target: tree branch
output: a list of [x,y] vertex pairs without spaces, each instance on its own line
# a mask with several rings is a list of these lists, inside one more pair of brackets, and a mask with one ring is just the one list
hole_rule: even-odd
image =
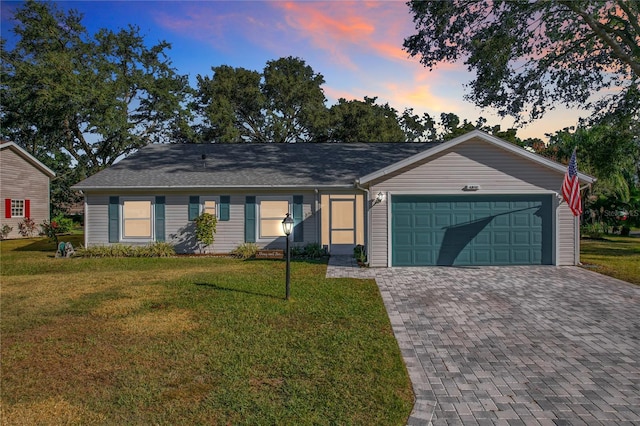
[[627,54],[620,44],[609,35],[608,31],[602,28],[600,23],[586,12],[579,7],[579,3],[569,0],[564,0],[560,2],[582,18],[587,25],[599,36],[604,43],[610,47],[615,57],[627,64],[628,64],[635,75],[640,78],[640,62],[635,62],[633,57]]

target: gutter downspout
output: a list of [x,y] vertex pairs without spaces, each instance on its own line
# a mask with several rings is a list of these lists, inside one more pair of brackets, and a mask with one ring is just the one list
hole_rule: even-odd
[[370,190],[367,188],[361,186],[358,180],[355,180],[354,183],[355,188],[364,192],[365,194],[364,207],[366,210],[366,220],[364,221],[365,229],[365,248],[367,256],[368,263],[370,264],[371,260],[369,250],[369,243],[371,240],[371,234],[370,236],[371,228],[370,224],[371,220],[371,209],[369,204],[370,194]]

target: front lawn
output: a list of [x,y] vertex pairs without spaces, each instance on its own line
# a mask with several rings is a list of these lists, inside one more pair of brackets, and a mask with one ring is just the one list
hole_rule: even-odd
[[357,424],[404,425],[413,405],[410,382],[380,296],[374,280],[325,279],[326,264],[307,262],[293,262],[291,301],[284,301],[284,261],[248,261],[206,257],[87,259],[54,259],[54,245],[40,239],[2,241],[0,245],[2,259],[0,299],[1,321],[2,424],[278,424],[289,425],[322,424]]
[[640,285],[640,237],[624,237],[611,235],[607,235],[603,238],[599,239],[588,239],[586,238],[581,240],[581,261],[584,266],[597,272],[607,275],[629,282]]

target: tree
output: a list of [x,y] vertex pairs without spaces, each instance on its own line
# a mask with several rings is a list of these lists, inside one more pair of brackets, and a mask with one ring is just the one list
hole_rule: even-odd
[[324,93],[321,86],[324,82],[324,77],[317,73],[300,58],[288,57],[267,62],[262,74],[242,68],[235,68],[225,65],[212,68],[213,73],[211,77],[198,75],[198,110],[204,119],[199,132],[201,141],[236,142],[314,142],[326,139],[328,116]]
[[412,108],[405,108],[404,112],[399,118],[399,123],[401,128],[405,134],[405,139],[410,142],[432,142],[437,140],[438,136],[436,128],[436,121],[427,113],[423,113],[422,117],[414,113]]
[[0,119],[2,136],[16,142],[60,175],[52,184],[54,208],[69,195],[69,184],[112,164],[116,159],[150,143],[184,138],[189,133],[188,114],[182,106],[189,93],[188,77],[177,75],[166,55],[170,45],[164,41],[148,48],[137,27],[130,26],[117,32],[103,29],[91,37],[82,23],[82,16],[73,10],[65,12],[48,2],[27,1],[16,11],[13,31],[16,37],[15,48],[5,49],[7,42],[2,40],[0,87],[1,102]]
[[341,142],[404,142],[406,137],[398,121],[397,111],[387,104],[381,105],[376,104],[377,97],[370,98],[365,96],[363,101],[354,100],[348,101],[341,97],[336,104],[330,108],[332,123],[330,132],[332,141]]
[[[455,62],[462,59],[476,78],[469,84],[470,92],[466,97],[480,107],[495,107],[502,116],[510,115],[521,121],[528,113],[528,121],[540,118],[557,103],[572,107],[585,106],[596,111],[604,109],[614,110],[616,104],[630,90],[637,87],[640,76],[640,2],[635,0],[551,1],[524,1],[479,0],[429,1],[411,0],[409,4],[418,33],[405,39],[404,48],[413,56],[419,55],[422,63],[431,70],[441,62]],[[590,98],[604,89],[618,90],[615,94],[604,97],[594,103]]]

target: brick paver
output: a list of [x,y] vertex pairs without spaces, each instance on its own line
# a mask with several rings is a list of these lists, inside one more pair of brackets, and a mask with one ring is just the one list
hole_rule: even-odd
[[413,385],[416,401],[408,425],[491,424],[556,424],[640,424],[640,287],[576,267],[533,266],[464,268],[451,267],[358,269],[349,259],[331,258],[327,277],[345,276],[376,279]]

